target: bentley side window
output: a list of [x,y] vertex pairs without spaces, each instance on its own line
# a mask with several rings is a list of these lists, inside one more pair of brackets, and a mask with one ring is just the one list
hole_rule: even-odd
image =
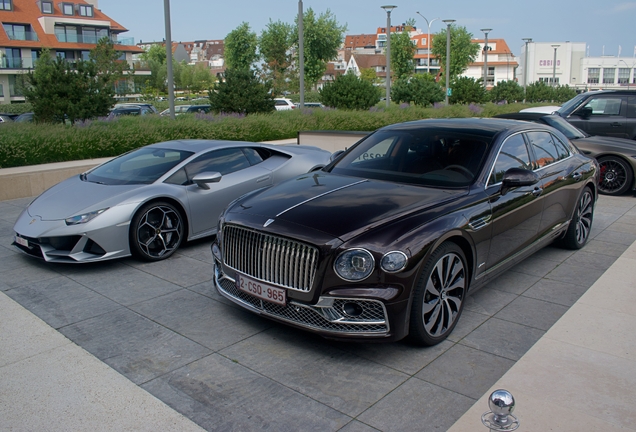
[[504,174],[509,168],[521,168],[531,170],[532,168],[526,144],[521,134],[510,136],[504,143],[498,156],[488,182],[488,186],[490,186],[501,182]]
[[535,156],[535,162],[538,168],[542,168],[551,164],[559,160],[559,153],[558,153],[554,142],[550,133],[546,132],[531,132],[526,133]]

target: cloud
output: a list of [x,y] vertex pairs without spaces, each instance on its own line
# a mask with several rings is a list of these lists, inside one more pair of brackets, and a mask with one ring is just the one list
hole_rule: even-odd
[[612,12],[622,12],[633,9],[636,9],[636,2],[626,2],[615,6],[612,8]]

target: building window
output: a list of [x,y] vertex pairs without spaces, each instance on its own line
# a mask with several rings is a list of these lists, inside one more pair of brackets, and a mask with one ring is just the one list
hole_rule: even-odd
[[74,15],[74,5],[71,3],[62,3],[61,5],[62,9],[62,13],[65,15]]
[[597,84],[599,83],[600,75],[600,68],[589,68],[588,71],[588,76],[587,83],[590,84]]
[[604,68],[603,71],[603,84],[613,84],[615,83],[615,79],[616,69],[614,68]]
[[21,40],[38,41],[37,34],[31,30],[31,26],[23,24],[3,24],[3,27],[7,35],[10,40]]
[[0,97],[4,97],[3,86],[0,82]]
[[619,68],[618,73],[618,84],[628,84],[629,82],[630,74],[631,70],[628,68]]
[[491,67],[489,66],[488,68],[486,80],[486,84],[494,86],[495,80],[495,67]]
[[49,14],[53,14],[53,4],[52,2],[44,1],[41,4],[41,9],[42,13]]
[[93,17],[93,6],[91,5],[79,5],[79,15],[82,16],[89,17]]
[[635,84],[636,84],[636,69],[633,69],[633,76],[632,83]]
[[12,4],[12,0],[0,0],[0,10],[13,10]]
[[16,84],[16,75],[10,75],[8,76],[9,84],[9,96],[23,96],[23,94],[20,89],[20,88],[21,87]]

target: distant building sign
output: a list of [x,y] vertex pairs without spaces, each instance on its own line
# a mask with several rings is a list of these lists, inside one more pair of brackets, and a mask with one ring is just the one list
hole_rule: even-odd
[[[539,66],[553,67],[553,60],[539,60]],[[556,63],[557,66],[560,66],[560,60],[557,60]]]

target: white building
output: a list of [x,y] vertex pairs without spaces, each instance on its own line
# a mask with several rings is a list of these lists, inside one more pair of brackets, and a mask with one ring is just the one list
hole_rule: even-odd
[[475,61],[469,65],[467,69],[461,76],[471,77],[475,79],[484,78],[484,67],[488,67],[487,76],[487,87],[491,88],[501,81],[515,80],[518,77],[516,72],[518,65],[518,61],[511,51],[504,39],[488,39],[488,52],[487,57],[484,55],[485,39],[475,39],[471,41],[479,44],[480,48],[478,55]]
[[542,81],[552,85],[553,77],[556,84],[568,85],[582,91],[604,89],[626,89],[630,87],[636,87],[636,58],[618,57],[613,56],[591,57],[586,56],[586,42],[528,42],[527,47],[527,66],[526,62],[526,44],[522,45],[520,49],[520,67],[518,71],[519,81],[521,85]]

